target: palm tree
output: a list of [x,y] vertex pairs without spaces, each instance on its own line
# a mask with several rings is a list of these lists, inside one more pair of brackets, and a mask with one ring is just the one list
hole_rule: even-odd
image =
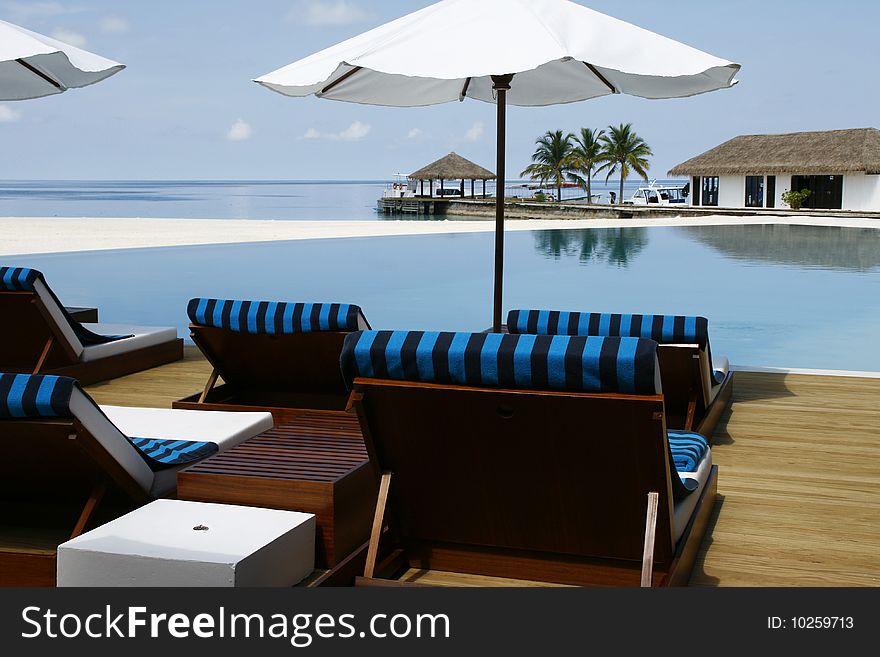
[[619,171],[620,177],[620,183],[618,203],[623,203],[624,184],[625,180],[633,171],[647,181],[648,158],[654,154],[648,144],[632,130],[632,123],[608,127],[609,133],[602,135],[601,140],[604,148],[606,161],[598,170],[607,169],[606,183],[614,173]]
[[567,176],[571,169],[572,134],[565,134],[560,130],[555,131],[549,131],[535,141],[537,147],[532,156],[532,164],[522,171],[520,175],[539,180],[542,185],[552,180],[557,188],[557,201],[561,201],[561,189]]
[[589,128],[581,128],[580,134],[573,137],[574,141],[571,156],[573,170],[569,178],[574,182],[585,188],[588,203],[592,203],[591,186],[591,179],[598,166],[605,162],[606,158],[601,139],[606,135],[604,130],[593,130]]

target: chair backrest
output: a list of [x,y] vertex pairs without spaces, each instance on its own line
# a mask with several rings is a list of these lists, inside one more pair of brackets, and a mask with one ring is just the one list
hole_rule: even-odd
[[344,339],[352,331],[370,328],[359,306],[348,304],[316,304],[195,298],[189,302],[187,310],[190,321],[191,337],[228,385],[241,389],[345,395],[346,388],[340,372],[339,359]]
[[142,455],[102,412],[73,378],[55,376],[0,373],[0,442],[3,452],[0,469],[0,487],[5,501],[23,501],[75,499],[81,503],[86,499],[96,483],[109,480],[132,499],[145,499],[153,481],[153,472]]
[[0,363],[0,370],[15,372],[32,372],[49,339],[53,337],[59,348],[52,349],[44,362],[44,370],[75,363],[81,356],[85,347],[109,342],[128,336],[102,336],[90,331],[73,319],[48,285],[40,271],[23,267],[0,267]]
[[699,316],[620,314],[515,309],[509,312],[507,322],[508,332],[515,334],[577,335],[588,336],[624,336],[650,338],[659,343],[658,355],[667,399],[667,413],[679,418],[687,407],[689,390],[698,388],[704,408],[709,404],[714,381],[707,319]]
[[674,472],[665,431],[663,400],[657,377],[656,342],[635,338],[398,332],[362,332],[348,336],[343,352],[343,369],[353,388],[352,400],[358,412],[370,457],[380,470],[394,472],[390,496],[393,521],[404,542],[415,544],[450,544],[571,556],[641,560],[643,546],[647,492],[660,494],[655,560],[667,563],[673,555],[672,512],[674,486],[682,483]]
[[66,317],[64,309],[44,280],[40,271],[18,267],[0,267],[0,326],[0,369],[7,371],[29,372],[33,370],[48,340],[53,337],[60,348],[51,351],[46,365],[51,367],[73,363],[80,357],[84,348]]

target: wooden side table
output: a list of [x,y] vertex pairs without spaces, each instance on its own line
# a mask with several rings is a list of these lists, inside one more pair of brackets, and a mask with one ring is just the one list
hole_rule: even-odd
[[232,449],[182,470],[177,476],[177,496],[183,500],[224,503],[315,513],[317,525],[316,567],[332,568],[362,545],[369,537],[378,491],[378,480],[368,459],[357,418],[346,413],[322,411],[304,411],[289,422],[250,439]]

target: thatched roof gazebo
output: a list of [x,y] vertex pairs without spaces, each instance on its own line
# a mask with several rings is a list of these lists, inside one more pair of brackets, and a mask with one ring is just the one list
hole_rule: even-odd
[[678,165],[669,171],[669,175],[692,175],[707,176],[744,175],[761,172],[765,174],[800,173],[804,174],[851,173],[880,174],[880,130],[871,128],[812,132],[739,136]]
[[429,181],[429,195],[433,197],[434,193],[433,186],[434,180],[440,180],[440,196],[446,196],[444,181],[449,180],[461,180],[459,190],[453,189],[449,190],[450,195],[455,195],[457,190],[459,196],[464,196],[464,182],[469,179],[471,183],[471,196],[474,196],[474,182],[478,180],[483,181],[483,196],[487,195],[485,186],[486,180],[496,180],[496,175],[487,169],[453,152],[445,156],[409,175],[409,178],[420,182],[422,196],[424,196],[424,182]]

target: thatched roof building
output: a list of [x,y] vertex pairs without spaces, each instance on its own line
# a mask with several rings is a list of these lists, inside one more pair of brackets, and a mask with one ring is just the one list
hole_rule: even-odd
[[460,156],[453,152],[409,175],[411,180],[496,180],[495,174],[488,170]]
[[779,134],[738,136],[669,170],[669,175],[712,176],[795,173],[800,174],[840,174],[853,173],[880,174],[880,130],[872,128]]

